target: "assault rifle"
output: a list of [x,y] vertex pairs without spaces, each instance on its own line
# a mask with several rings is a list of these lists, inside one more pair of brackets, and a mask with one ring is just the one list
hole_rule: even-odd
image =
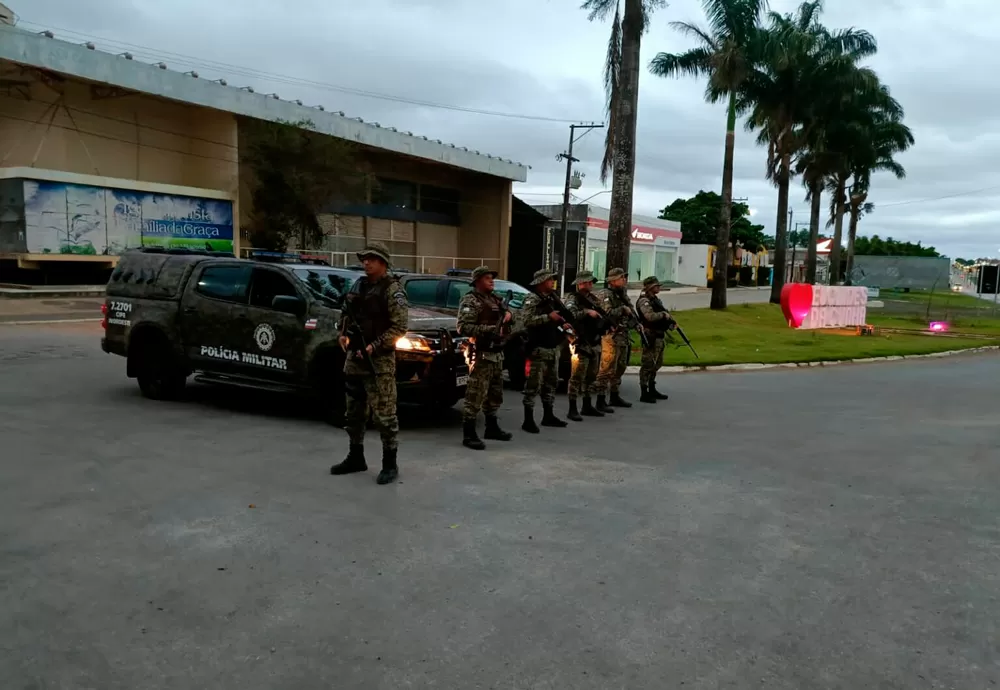
[[578,335],[572,324],[574,317],[554,291],[546,295],[540,295],[543,304],[548,304],[552,306],[552,311],[556,312],[561,320],[557,322],[557,328],[567,339],[571,344],[577,341]]
[[692,352],[696,358],[700,358],[698,354],[693,347],[690,341],[679,324],[677,324],[675,320],[672,330],[675,330],[680,337],[684,343]]
[[[354,356],[363,358],[371,373],[375,374],[376,371],[372,357],[367,348],[369,344],[364,335],[357,312],[355,301],[357,294],[353,290],[345,296],[343,303],[343,311],[347,318],[347,327],[344,331],[344,335],[348,337],[351,344],[355,344],[360,345],[360,349],[357,349]],[[349,351],[345,347],[345,352]]]
[[624,288],[617,293],[629,310],[629,315],[625,323],[627,330],[637,330],[641,343],[643,347],[649,347],[649,339],[642,325],[639,321],[634,306],[629,298]]

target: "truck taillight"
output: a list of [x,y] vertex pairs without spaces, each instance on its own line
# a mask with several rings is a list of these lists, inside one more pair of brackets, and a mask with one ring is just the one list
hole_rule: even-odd
[[101,328],[106,329],[108,325],[107,312],[108,314],[108,305],[105,303],[101,305],[101,312],[103,317],[101,321]]

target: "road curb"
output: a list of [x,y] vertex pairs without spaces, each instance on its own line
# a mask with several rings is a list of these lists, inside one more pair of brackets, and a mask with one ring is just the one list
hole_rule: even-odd
[[0,326],[14,326],[37,325],[55,324],[76,323],[83,323],[100,322],[102,318],[79,318],[75,319],[54,319],[34,320],[0,321]]
[[[743,371],[782,368],[802,368],[825,367],[849,364],[860,364],[895,361],[949,357],[957,355],[1000,351],[1000,345],[921,354],[892,356],[843,360],[808,362],[764,363],[751,363],[705,366],[663,366],[658,373],[675,374],[681,374],[703,372],[736,371]],[[626,375],[638,375],[640,366],[629,366],[626,370]]]

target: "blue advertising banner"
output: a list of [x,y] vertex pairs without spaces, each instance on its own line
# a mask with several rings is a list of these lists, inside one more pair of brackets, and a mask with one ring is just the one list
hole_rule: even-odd
[[46,181],[24,180],[24,206],[26,251],[30,253],[117,255],[128,249],[143,246],[181,247],[233,252],[233,207],[230,201]]

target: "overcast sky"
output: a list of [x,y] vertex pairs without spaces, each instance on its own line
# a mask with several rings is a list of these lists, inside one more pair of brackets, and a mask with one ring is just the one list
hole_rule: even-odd
[[[589,22],[578,0],[505,0],[501,3],[472,0],[139,0],[5,0],[30,29],[43,24],[67,40],[95,40],[99,47],[164,62],[182,71],[196,67],[203,77],[225,76],[230,84],[245,85],[428,136],[530,164],[528,183],[516,186],[515,193],[530,203],[559,203],[565,168],[554,157],[567,146],[568,120],[603,121],[602,70],[609,25]],[[829,27],[864,27],[877,37],[881,51],[871,62],[903,105],[917,145],[900,158],[909,173],[905,180],[876,176],[869,196],[877,211],[863,220],[859,232],[925,242],[954,257],[1000,255],[1000,234],[996,230],[1000,192],[1000,136],[993,84],[1000,69],[1000,55],[993,46],[1000,7],[988,0],[831,0],[823,19]],[[689,79],[663,80],[643,71],[639,104],[635,212],[653,215],[676,198],[720,188],[725,120],[724,108],[703,103],[703,84]],[[756,217],[773,234],[777,193],[763,178],[765,154],[742,129],[737,134],[734,196],[747,197]],[[703,23],[699,0],[676,0],[655,15],[641,53],[644,66],[659,51],[677,52],[690,46],[668,24],[675,19]],[[577,143],[578,168],[587,175],[579,199],[602,191],[598,173],[604,132],[594,132]],[[451,106],[521,114],[567,122],[491,116],[346,94],[324,85],[358,89]],[[795,223],[809,220],[801,182],[793,183],[791,202]],[[795,0],[772,0],[772,10],[792,11]],[[608,193],[592,199],[607,206]]]

